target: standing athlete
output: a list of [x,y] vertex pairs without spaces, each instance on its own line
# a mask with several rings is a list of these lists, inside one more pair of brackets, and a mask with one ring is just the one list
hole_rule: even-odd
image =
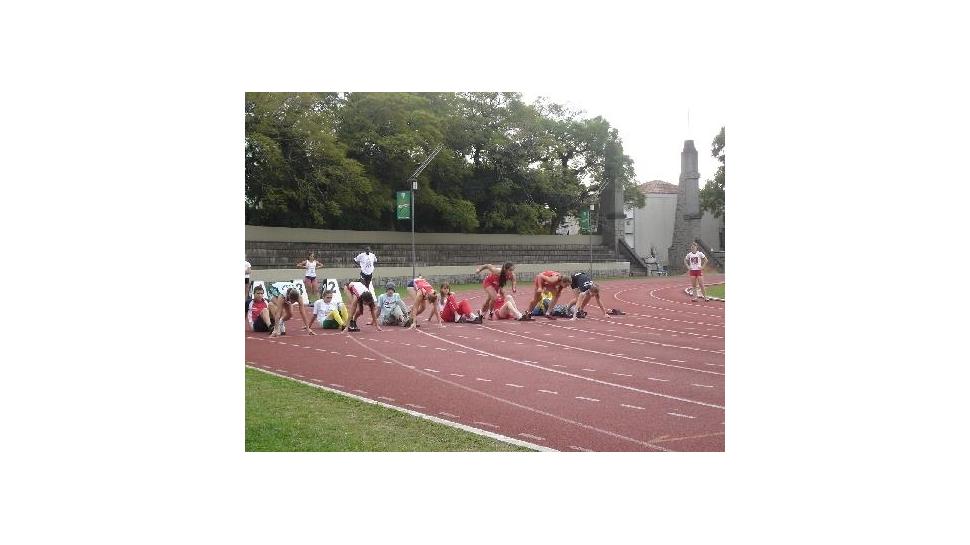
[[703,283],[703,267],[706,266],[708,260],[704,254],[698,250],[698,245],[695,241],[690,244],[690,252],[685,256],[684,261],[689,270],[689,274],[692,283],[691,296],[691,301],[696,301],[698,284],[700,285],[701,293],[705,300],[710,301],[710,297],[707,297],[705,291]]

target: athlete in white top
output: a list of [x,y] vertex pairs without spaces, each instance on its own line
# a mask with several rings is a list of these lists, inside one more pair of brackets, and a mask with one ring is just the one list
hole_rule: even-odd
[[710,301],[710,297],[707,298],[703,283],[703,268],[707,263],[707,259],[705,255],[699,251],[697,242],[690,243],[690,252],[684,257],[684,263],[688,268],[690,277],[692,282],[691,295],[691,301],[696,301],[697,288],[700,284],[701,295],[705,300]]
[[245,267],[245,298],[248,306],[250,284],[251,278],[250,280],[251,272],[251,265],[249,261],[244,261]]
[[365,247],[365,251],[357,255],[353,260],[360,265],[361,271],[360,276],[363,282],[366,286],[370,286],[374,270],[374,265],[377,260],[377,256],[371,252],[370,246]]
[[316,260],[314,252],[309,252],[307,259],[297,263],[297,267],[305,267],[305,281],[307,289],[307,293],[312,295],[318,293],[318,287],[316,277],[316,268],[324,265]]

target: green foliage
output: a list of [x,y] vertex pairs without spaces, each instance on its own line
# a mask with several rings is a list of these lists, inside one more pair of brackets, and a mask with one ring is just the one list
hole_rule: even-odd
[[526,105],[518,93],[490,92],[459,93],[246,93],[246,220],[249,224],[345,229],[410,229],[410,221],[396,221],[394,191],[409,189],[407,179],[438,143],[445,147],[418,179],[420,188],[415,197],[417,230],[427,232],[552,233],[567,215],[577,215],[611,180],[621,184],[627,203],[642,205],[643,197],[635,188],[633,161],[622,153],[622,143],[616,130],[602,117],[587,118],[562,106],[541,100]]
[[712,142],[712,156],[718,159],[720,163],[713,180],[709,180],[701,190],[699,196],[702,209],[709,211],[717,217],[723,217],[725,213],[725,202],[724,198],[725,178],[725,157],[724,153],[725,139],[725,129],[723,126]]

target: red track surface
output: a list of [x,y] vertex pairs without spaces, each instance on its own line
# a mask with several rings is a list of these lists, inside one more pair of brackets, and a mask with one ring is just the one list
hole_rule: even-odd
[[[326,332],[313,337],[300,330],[299,320],[289,320],[287,336],[270,339],[266,333],[245,332],[247,365],[464,425],[561,451],[724,451],[724,302],[691,302],[682,290],[690,283],[686,277],[610,281],[602,283],[603,305],[622,309],[627,315],[605,319],[597,306],[587,306],[588,318],[574,321],[537,318],[535,322],[487,321],[483,324],[428,324],[422,316],[417,332],[393,326],[378,333],[362,316],[360,332],[349,335]],[[532,297],[526,285],[514,298],[523,311]],[[458,294],[480,304],[481,291]],[[722,282],[723,275],[709,275],[707,282]]]

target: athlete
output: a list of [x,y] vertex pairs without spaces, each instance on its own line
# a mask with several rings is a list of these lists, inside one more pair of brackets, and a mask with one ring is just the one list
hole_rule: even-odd
[[692,283],[691,294],[691,302],[696,301],[698,284],[700,286],[701,294],[706,301],[712,300],[706,294],[703,283],[703,267],[707,265],[708,260],[704,254],[698,250],[698,245],[695,241],[690,244],[690,252],[685,256],[684,261],[689,270],[689,274]]
[[443,320],[450,322],[482,324],[482,315],[473,313],[470,302],[465,298],[458,302],[455,296],[451,291],[449,282],[443,282],[440,289],[441,301],[439,309],[440,315]]
[[499,290],[503,289],[508,282],[511,281],[512,294],[516,292],[516,278],[514,272],[514,264],[507,262],[500,268],[490,264],[485,264],[481,266],[476,270],[476,274],[486,270],[489,273],[484,280],[482,284],[486,297],[479,315],[484,315],[488,310],[490,320],[493,315],[494,302],[497,296]]
[[430,306],[431,310],[428,319],[429,323],[433,317],[438,317],[439,326],[444,327],[437,303],[438,295],[430,284],[423,277],[419,276],[408,283],[409,291],[413,291],[415,302],[409,310],[409,315],[414,318],[409,329],[414,329],[418,326],[417,321],[421,314],[425,309],[426,304]]
[[534,296],[524,316],[520,319],[524,321],[532,320],[532,311],[539,303],[543,297],[543,292],[548,291],[553,292],[553,300],[543,315],[547,318],[551,319],[555,319],[551,314],[554,307],[560,296],[563,289],[571,285],[571,279],[567,276],[555,271],[544,271],[535,277],[534,282]]
[[316,260],[314,252],[309,252],[307,259],[297,263],[297,267],[305,267],[305,280],[308,294],[316,294],[317,291],[316,267],[323,267],[322,263]]
[[383,331],[379,324],[378,316],[376,310],[376,303],[372,293],[359,281],[348,281],[344,286],[350,296],[351,300],[349,315],[349,325],[346,330],[347,332],[360,331],[356,321],[363,313],[363,306],[368,306],[370,310],[372,321],[369,325],[374,325],[378,331]]

